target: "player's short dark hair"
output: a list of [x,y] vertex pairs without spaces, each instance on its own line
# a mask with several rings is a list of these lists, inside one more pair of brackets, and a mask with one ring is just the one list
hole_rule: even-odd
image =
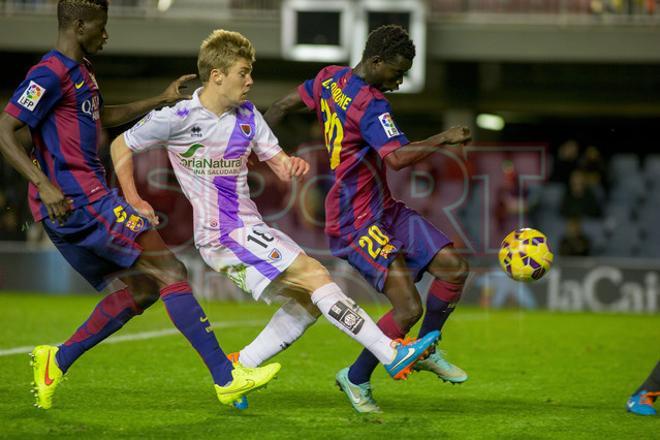
[[399,25],[383,25],[372,31],[368,36],[362,58],[367,59],[374,56],[381,56],[385,61],[389,61],[400,55],[405,58],[412,61],[415,55],[415,47],[406,30]]
[[108,0],[59,0],[58,3],[57,10],[58,24],[60,29],[65,28],[72,24],[76,20],[89,20],[99,11],[103,11],[107,13],[108,9]]

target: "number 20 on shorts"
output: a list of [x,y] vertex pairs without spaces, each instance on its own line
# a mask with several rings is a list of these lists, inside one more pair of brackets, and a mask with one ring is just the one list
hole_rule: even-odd
[[394,249],[393,245],[389,244],[390,238],[382,232],[378,225],[371,225],[368,230],[368,234],[360,237],[358,242],[361,248],[365,248],[371,257],[375,259],[382,254],[383,258],[388,258],[390,252]]

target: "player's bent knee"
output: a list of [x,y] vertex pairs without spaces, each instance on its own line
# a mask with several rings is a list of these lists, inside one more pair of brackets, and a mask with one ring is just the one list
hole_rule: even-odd
[[292,266],[289,272],[290,277],[296,279],[300,285],[310,291],[310,293],[316,289],[332,282],[330,275],[326,268],[317,260],[306,255],[301,254],[296,260]]
[[453,248],[445,248],[437,254],[428,270],[437,278],[455,284],[464,284],[469,274],[470,269],[468,261],[461,256],[457,254]]
[[143,310],[145,310],[156,302],[157,302],[160,296],[158,291],[150,291],[146,292],[138,292],[136,293],[132,292],[132,296],[136,304]]
[[458,262],[456,270],[455,270],[452,275],[453,280],[450,282],[454,282],[456,284],[464,284],[469,274],[470,270],[469,262],[464,258],[458,255]]
[[188,274],[185,265],[172,256],[173,257],[167,259],[167,261],[163,261],[162,264],[158,264],[153,272],[153,277],[161,289],[172,284],[187,281]]

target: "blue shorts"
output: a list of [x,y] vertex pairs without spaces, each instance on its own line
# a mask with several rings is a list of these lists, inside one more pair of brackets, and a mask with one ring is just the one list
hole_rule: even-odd
[[47,218],[41,221],[45,230],[53,243],[73,268],[77,271],[96,289],[100,291],[110,282],[119,271],[131,267],[142,252],[142,247],[136,243],[137,237],[151,227],[149,222],[138,214],[125,200],[117,195],[114,189],[111,193],[88,205],[73,210],[62,225]]
[[434,257],[441,249],[453,243],[449,238],[421,215],[401,202],[396,202],[394,206],[385,210],[379,219],[371,223],[347,237],[329,237],[330,250],[334,256],[347,260],[377,291],[382,292],[388,275],[389,266],[398,254],[402,254],[415,282],[419,281]]

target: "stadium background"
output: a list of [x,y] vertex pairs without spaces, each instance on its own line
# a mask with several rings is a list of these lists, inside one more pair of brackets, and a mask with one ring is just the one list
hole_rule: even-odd
[[[658,283],[660,158],[655,133],[660,113],[660,21],[654,0],[529,0],[507,1],[469,0],[332,2],[260,0],[114,0],[110,11],[108,46],[93,60],[106,103],[119,103],[156,94],[177,75],[195,71],[196,51],[200,41],[215,27],[242,31],[258,48],[251,98],[262,110],[328,62],[289,60],[297,47],[286,47],[286,34],[310,44],[342,43],[337,15],[305,16],[309,25],[288,29],[284,10],[314,8],[350,10],[355,22],[365,21],[367,27],[391,21],[422,27],[415,64],[421,66],[426,79],[418,92],[391,95],[397,122],[411,139],[423,138],[451,125],[466,124],[473,129],[475,142],[468,148],[466,163],[453,155],[437,155],[423,164],[390,176],[395,194],[427,215],[457,240],[477,269],[468,286],[465,301],[491,305],[496,289],[512,291],[497,298],[496,305],[522,303],[555,309],[655,313],[658,309]],[[328,182],[320,131],[312,115],[295,115],[277,130],[282,145],[313,162],[312,178],[291,189],[277,183],[268,171],[256,166],[251,179],[252,190],[267,221],[291,234],[313,255],[324,260],[353,295],[381,301],[352,269],[328,255],[322,231],[323,213],[322,198]],[[89,288],[60,258],[28,214],[24,183],[4,161],[0,167],[0,289],[43,291],[55,293],[88,292]],[[165,218],[162,233],[187,263],[198,291],[210,298],[245,300],[244,296],[222,278],[206,269],[191,245],[190,207],[176,186],[163,152],[151,151],[136,160],[141,190]],[[0,3],[0,47],[4,66],[0,73],[0,100],[5,102],[30,65],[52,46],[55,34],[54,1],[7,0]],[[534,226],[546,232],[557,256],[555,268],[543,282],[527,287],[503,281],[494,267],[496,250],[503,235],[518,226]],[[107,143],[127,126],[109,130],[101,153],[108,162]],[[44,269],[42,277],[30,277],[36,263]],[[350,45],[335,62],[349,62]]]

